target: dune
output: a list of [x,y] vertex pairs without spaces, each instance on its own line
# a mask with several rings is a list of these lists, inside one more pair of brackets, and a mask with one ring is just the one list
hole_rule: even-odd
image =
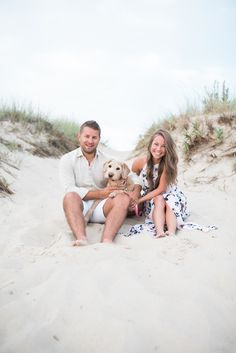
[[[194,230],[179,230],[177,236],[156,239],[145,233],[129,237],[122,236],[133,224],[141,222],[142,218],[127,218],[113,244],[100,244],[102,224],[88,224],[88,247],[71,247],[73,237],[66,223],[61,204],[62,197],[58,177],[58,158],[41,158],[22,151],[16,155],[20,162],[20,169],[16,171],[11,185],[15,194],[0,198],[0,296],[0,353],[40,353],[44,352],[97,353],[125,353],[168,352],[183,353],[236,352],[236,313],[235,290],[236,257],[235,216],[236,203],[235,176],[224,179],[225,183],[188,183],[191,171],[187,170],[188,178],[180,175],[180,183],[188,197],[191,214],[188,219],[205,225],[214,224],[219,229],[206,233]],[[132,157],[128,152],[123,154],[106,149],[112,156],[131,163]]]

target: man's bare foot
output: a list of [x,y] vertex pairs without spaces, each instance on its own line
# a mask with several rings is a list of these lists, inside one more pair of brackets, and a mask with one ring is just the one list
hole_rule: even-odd
[[73,246],[83,246],[88,245],[88,242],[86,237],[81,237],[81,238],[76,240],[73,242]]

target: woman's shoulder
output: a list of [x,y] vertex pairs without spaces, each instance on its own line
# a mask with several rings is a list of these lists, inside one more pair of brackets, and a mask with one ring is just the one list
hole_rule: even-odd
[[147,161],[147,157],[144,155],[137,157],[133,162],[132,167],[132,171],[139,174],[140,172],[144,167]]

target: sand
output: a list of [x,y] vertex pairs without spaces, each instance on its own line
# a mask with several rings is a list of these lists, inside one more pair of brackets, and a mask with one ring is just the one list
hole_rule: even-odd
[[[233,187],[221,188],[213,184],[187,185],[185,180],[182,188],[188,197],[191,214],[188,219],[205,225],[212,224],[217,225],[219,229],[206,233],[194,230],[180,230],[176,236],[157,239],[145,233],[127,238],[119,234],[112,245],[99,243],[103,225],[89,223],[88,230],[89,247],[72,247],[71,243],[73,238],[66,223],[61,205],[61,194],[58,177],[58,159],[43,159],[22,152],[20,169],[16,174],[13,185],[15,195],[0,200],[0,353],[7,353],[142,353],[156,352],[163,353],[197,353],[236,352],[236,302],[235,298],[236,284],[236,240],[235,225],[236,193]],[[140,218],[127,219],[121,229],[121,233],[127,231],[132,224],[139,223]]]

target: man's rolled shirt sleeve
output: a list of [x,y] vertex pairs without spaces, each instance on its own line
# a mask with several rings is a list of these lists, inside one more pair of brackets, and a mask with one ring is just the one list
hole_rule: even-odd
[[61,157],[59,168],[59,175],[60,183],[62,187],[64,195],[69,192],[75,192],[83,199],[88,192],[92,190],[95,190],[104,188],[106,184],[103,174],[103,164],[109,159],[98,150],[94,159],[90,165],[89,165],[80,148],[70,152]]
[[75,176],[74,174],[73,167],[72,158],[67,158],[70,156],[66,155],[65,155],[61,158],[59,166],[59,176],[60,182],[62,186],[64,194],[68,193],[69,192],[75,192],[83,199],[87,193],[88,193],[89,189],[84,187],[80,187],[76,186]]
[[83,187],[69,186],[67,189],[66,187],[65,194],[69,192],[74,192],[78,194],[81,198],[82,200],[89,191],[89,189]]

